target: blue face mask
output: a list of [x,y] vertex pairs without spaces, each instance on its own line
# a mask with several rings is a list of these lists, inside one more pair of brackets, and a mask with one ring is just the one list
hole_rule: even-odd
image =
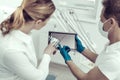
[[104,31],[103,29],[104,25],[108,20],[106,20],[103,24],[100,20],[99,25],[99,31],[103,37],[104,36],[106,38],[108,38],[108,35],[111,28],[108,29],[108,31]]

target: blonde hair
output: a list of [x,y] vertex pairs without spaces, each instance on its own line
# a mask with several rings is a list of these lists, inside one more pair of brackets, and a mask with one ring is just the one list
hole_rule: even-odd
[[55,11],[55,7],[52,1],[50,0],[23,0],[22,4],[20,4],[22,5],[18,7],[15,11],[8,19],[4,20],[1,24],[1,28],[0,28],[2,32],[3,35],[5,35],[9,33],[12,29],[18,29],[25,23],[33,20],[37,20],[41,19],[43,21],[50,17],[51,14]]

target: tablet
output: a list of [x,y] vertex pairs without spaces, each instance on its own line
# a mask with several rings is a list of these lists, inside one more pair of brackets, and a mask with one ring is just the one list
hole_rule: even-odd
[[[78,35],[75,33],[70,33],[60,32],[56,32],[50,31],[48,35],[49,35],[49,39],[51,37],[53,37],[59,40],[59,42],[62,46],[66,45],[64,46],[69,46],[70,48],[71,49],[76,50],[76,46],[75,35]],[[48,43],[49,45],[50,41],[48,38]]]

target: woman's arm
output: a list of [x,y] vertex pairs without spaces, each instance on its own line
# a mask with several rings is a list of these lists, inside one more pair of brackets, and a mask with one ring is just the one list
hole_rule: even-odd
[[29,80],[45,80],[47,76],[49,71],[49,67],[50,59],[51,59],[49,55],[48,54],[44,54],[44,55],[39,67],[38,66],[38,70],[35,66],[33,66],[25,54],[21,52],[14,50],[10,50],[6,51],[6,52],[3,58],[4,65],[6,66],[6,67],[11,73],[12,75],[12,73],[17,75],[18,76],[22,79]]

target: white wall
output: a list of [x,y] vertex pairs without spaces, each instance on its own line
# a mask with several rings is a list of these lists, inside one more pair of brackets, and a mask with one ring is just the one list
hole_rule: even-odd
[[19,6],[20,6],[22,0],[9,0],[11,1],[5,0],[0,0],[0,23],[5,19],[11,14],[12,14],[15,9]]

